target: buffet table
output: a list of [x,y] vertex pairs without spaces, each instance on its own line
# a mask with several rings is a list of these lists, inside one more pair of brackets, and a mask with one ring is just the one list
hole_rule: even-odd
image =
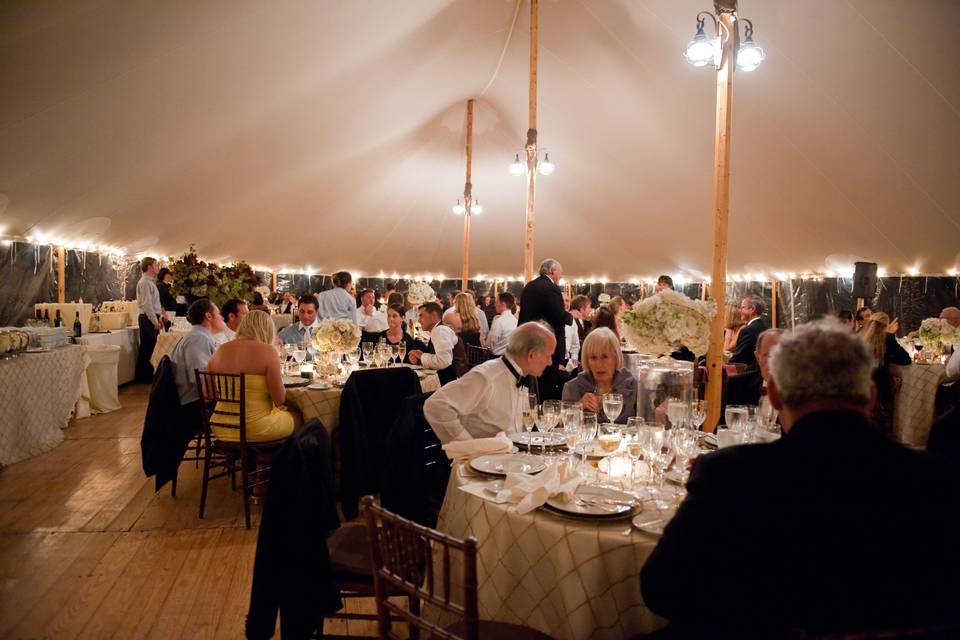
[[909,365],[890,365],[890,373],[901,378],[902,382],[895,398],[894,421],[894,436],[898,441],[907,445],[922,448],[926,446],[935,415],[935,398],[940,385],[946,381],[946,367],[942,364],[915,364]]
[[452,471],[438,523],[441,532],[460,538],[474,535],[478,540],[478,598],[480,619],[522,624],[546,633],[557,639],[620,639],[654,631],[666,624],[646,607],[641,597],[639,574],[659,538],[633,528],[629,520],[613,522],[583,521],[568,519],[539,510],[521,516],[513,505],[496,503],[460,489],[466,485],[490,480],[469,474],[465,464]]
[[18,358],[0,361],[0,464],[7,465],[38,455],[57,446],[65,439],[62,431],[67,425],[71,414],[80,397],[86,361],[81,346],[70,345],[46,352],[21,354]]
[[93,305],[88,303],[37,303],[35,306],[35,311],[39,311],[42,315],[45,311],[49,314],[50,322],[54,320],[57,311],[60,311],[63,322],[63,326],[72,329],[75,320],[77,312],[79,312],[81,325],[83,334],[89,331]]
[[120,347],[120,355],[117,372],[118,384],[121,385],[134,381],[139,343],[139,327],[132,327],[124,329],[116,330],[103,333],[87,333],[77,340],[77,344],[92,346],[116,345]]

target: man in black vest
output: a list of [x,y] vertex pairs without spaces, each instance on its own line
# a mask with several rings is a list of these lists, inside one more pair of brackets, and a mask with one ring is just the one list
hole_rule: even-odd
[[544,322],[553,329],[557,344],[551,365],[545,369],[538,382],[542,400],[547,399],[560,399],[563,379],[559,367],[564,361],[566,351],[565,338],[565,326],[573,323],[573,316],[565,311],[562,293],[558,284],[562,276],[562,265],[554,259],[547,259],[540,264],[539,276],[526,284],[521,295],[519,320],[519,324],[539,320]]
[[570,309],[571,314],[577,327],[578,336],[581,344],[582,344],[591,327],[590,319],[593,311],[591,299],[584,295],[577,295],[571,300]]

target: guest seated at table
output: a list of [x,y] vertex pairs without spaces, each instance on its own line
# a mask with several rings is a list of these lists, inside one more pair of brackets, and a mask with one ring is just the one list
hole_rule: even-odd
[[485,346],[481,330],[481,326],[478,311],[472,297],[466,293],[458,293],[454,299],[452,311],[443,315],[443,323],[448,326],[467,344],[478,346]]
[[[236,339],[221,346],[207,364],[207,371],[230,374],[245,374],[245,390],[246,440],[253,442],[271,441],[287,438],[302,421],[298,412],[289,411],[283,408],[286,396],[282,378],[280,364],[274,344],[276,340],[275,326],[269,315],[261,311],[252,311],[243,319],[238,327]],[[212,430],[218,439],[235,440],[239,438],[239,431],[213,426]],[[228,422],[230,418],[221,414],[217,419]],[[226,406],[222,409],[227,412],[237,410]]]
[[607,328],[613,332],[619,342],[621,338],[614,315],[607,304],[603,304],[597,308],[593,315],[592,325],[590,333],[599,328]]
[[756,357],[759,368],[728,377],[724,396],[723,409],[728,405],[759,405],[762,398],[767,398],[767,384],[770,379],[769,356],[774,347],[779,343],[784,331],[773,327],[761,333],[757,339]]
[[889,331],[889,316],[882,312],[874,312],[858,335],[866,343],[875,363],[873,378],[877,388],[877,401],[873,411],[873,420],[882,433],[893,436],[893,410],[895,389],[889,368],[890,365],[911,365],[911,357],[898,343],[894,334]]
[[505,352],[510,336],[517,328],[518,320],[515,313],[516,309],[515,297],[509,292],[498,293],[496,307],[497,314],[493,320],[486,344],[493,355],[501,355]]
[[496,300],[489,294],[485,294],[478,304],[478,306],[485,316],[488,322],[488,326],[491,326],[493,321],[497,314],[496,309]]
[[489,324],[486,315],[476,304],[474,295],[472,291],[468,290],[463,292],[454,292],[451,302],[451,306],[443,311],[442,322],[452,327],[459,336],[462,332],[461,328],[463,320],[449,320],[452,318],[459,318],[460,311],[457,305],[457,299],[461,294],[466,296],[465,302],[460,303],[472,309],[470,314],[464,313],[465,317],[473,316],[476,318],[479,328],[478,330],[482,344],[475,342],[472,336],[465,340],[465,343],[473,344],[478,347],[483,345],[489,332]]
[[614,296],[607,305],[614,317],[617,330],[616,329],[617,336],[623,336],[623,329],[622,318],[627,309],[627,307],[622,296]]
[[258,310],[263,311],[269,314],[270,312],[270,308],[266,306],[263,296],[260,292],[254,291],[251,297],[251,303],[248,304],[248,310]]
[[525,383],[541,375],[544,369],[551,363],[556,344],[552,329],[540,322],[533,321],[520,326],[511,334],[504,355],[475,366],[461,378],[435,392],[424,404],[424,415],[442,443],[475,438],[492,437],[501,431],[511,432],[519,430],[521,402],[526,400],[529,390]]
[[741,316],[738,305],[725,305],[724,324],[724,352],[732,352],[737,342],[740,332],[745,324]]
[[837,313],[837,317],[843,326],[845,326],[851,333],[856,332],[856,321],[853,313],[849,310],[842,310]]
[[374,291],[368,288],[363,290],[360,295],[361,305],[357,310],[358,325],[364,333],[378,334],[387,329],[387,322],[386,313],[378,309],[375,304],[376,301]]
[[[832,319],[804,325],[782,338],[771,354],[769,390],[772,405],[778,409],[785,437],[771,443],[734,446],[701,456],[694,463],[685,498],[642,569],[640,583],[644,602],[654,612],[670,620],[674,637],[774,638],[801,631],[821,638],[831,634],[927,627],[960,621],[960,547],[956,540],[960,517],[957,473],[946,462],[886,439],[871,426],[868,418],[877,393],[870,377],[875,362],[865,343]],[[704,534],[714,552],[704,562]]]
[[667,275],[660,275],[655,286],[655,293],[659,293],[665,290],[674,290],[674,285],[671,276]]
[[217,349],[215,337],[226,329],[224,319],[216,305],[206,298],[201,298],[191,304],[187,312],[187,320],[192,326],[191,330],[175,345],[169,356],[174,368],[174,378],[176,382],[178,395],[185,419],[200,425],[200,413],[199,392],[196,385],[195,370],[206,370],[209,361]]
[[402,343],[406,345],[406,353],[403,361],[409,363],[409,354],[411,351],[418,350],[422,351],[428,348],[426,345],[412,337],[405,329],[406,324],[404,319],[405,311],[401,304],[396,304],[389,307],[386,314],[388,328],[380,333],[377,337],[384,339],[389,345],[393,345]]
[[623,395],[623,406],[620,415],[616,417],[615,422],[626,423],[628,417],[636,415],[637,380],[623,365],[623,359],[619,340],[612,330],[600,326],[589,333],[581,349],[581,360],[583,371],[575,378],[567,382],[563,387],[562,400],[580,402],[585,409],[599,414],[602,410],[600,396],[604,394],[617,393]]
[[317,298],[309,294],[301,297],[298,302],[298,308],[299,322],[288,326],[280,331],[279,336],[281,342],[285,344],[302,345],[311,338],[318,324],[317,313]]
[[952,327],[960,327],[960,308],[951,306],[943,309],[938,317],[947,321]]
[[357,306],[354,293],[354,286],[351,274],[345,271],[340,271],[332,275],[333,288],[320,293],[317,299],[317,315],[319,319],[345,319],[358,324]]
[[247,302],[237,298],[232,298],[223,305],[221,312],[224,318],[226,326],[224,330],[215,336],[215,341],[218,347],[223,344],[234,339],[236,335],[236,331],[240,323],[249,311]]
[[411,364],[420,364],[425,368],[437,371],[441,386],[457,378],[457,374],[454,365],[454,350],[458,345],[459,339],[452,329],[441,324],[442,309],[438,303],[432,302],[420,306],[419,313],[419,321],[422,329],[430,334],[429,344],[426,349],[416,349],[408,352],[407,356]]
[[283,298],[280,307],[280,314],[289,314],[293,312],[295,305],[296,300],[292,292],[286,290],[283,294]]

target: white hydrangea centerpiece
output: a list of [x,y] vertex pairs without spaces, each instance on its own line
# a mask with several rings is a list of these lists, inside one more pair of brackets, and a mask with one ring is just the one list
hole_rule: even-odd
[[919,337],[924,346],[930,347],[934,347],[939,345],[945,347],[956,346],[960,341],[960,331],[944,319],[936,318],[927,318],[922,321],[919,330]]
[[716,304],[712,299],[705,302],[691,299],[681,293],[671,290],[666,290],[638,302],[623,315],[623,330],[628,341],[641,353],[656,354],[670,353],[684,345],[698,356],[707,353],[709,341],[709,329],[710,321],[717,312]]
[[349,353],[357,349],[361,340],[361,329],[351,321],[343,319],[323,319],[312,338],[312,345],[319,352]]
[[407,293],[407,300],[414,305],[420,305],[428,302],[432,302],[436,300],[436,293],[428,283],[424,282],[414,282],[410,284]]

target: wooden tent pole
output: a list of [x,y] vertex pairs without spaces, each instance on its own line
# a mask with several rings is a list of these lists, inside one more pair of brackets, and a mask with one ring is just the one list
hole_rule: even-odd
[[713,432],[720,418],[722,383],[724,314],[727,252],[728,228],[732,80],[735,63],[734,56],[736,17],[732,12],[726,11],[719,14],[720,36],[723,43],[720,64],[717,75],[716,127],[714,173],[714,212],[711,293],[717,304],[717,313],[711,321],[709,347],[707,357],[708,381],[706,390],[707,416],[704,429]]
[[277,289],[277,274],[274,270],[271,273],[271,292],[275,292]]
[[492,295],[494,302],[496,301],[498,294],[498,280],[494,278],[493,282]]
[[771,281],[772,287],[771,316],[771,327],[775,328],[778,326],[777,321],[778,292],[778,283],[776,279]]
[[[706,301],[707,297],[707,290],[708,286],[706,282],[701,283],[701,299],[702,301]],[[718,312],[719,314],[719,310],[718,308]]]
[[63,246],[57,246],[55,250],[57,258],[57,269],[58,281],[57,286],[58,302],[62,304],[65,302],[65,271],[66,251]]
[[466,149],[466,173],[464,191],[464,207],[463,250],[461,280],[461,291],[468,291],[470,229],[472,200],[472,185],[471,181],[472,165],[472,148],[473,126],[474,99],[468,99],[467,104]]
[[534,275],[534,225],[536,194],[537,156],[537,74],[538,20],[538,0],[530,0],[531,6],[530,31],[530,46],[529,101],[529,126],[525,148],[526,156],[526,176],[527,196],[526,203],[524,253],[523,273],[525,282],[532,280]]

